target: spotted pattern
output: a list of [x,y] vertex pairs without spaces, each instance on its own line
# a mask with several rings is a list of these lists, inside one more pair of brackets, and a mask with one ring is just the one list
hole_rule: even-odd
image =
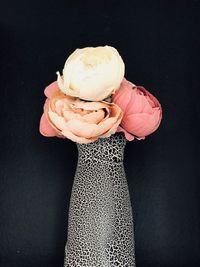
[[135,267],[135,253],[134,230],[132,211],[127,181],[123,163],[126,140],[123,133],[116,133],[107,138],[101,138],[92,143],[86,144],[77,144],[78,150],[78,162],[71,194],[68,218],[68,225],[67,242],[65,248],[65,252],[64,267]]

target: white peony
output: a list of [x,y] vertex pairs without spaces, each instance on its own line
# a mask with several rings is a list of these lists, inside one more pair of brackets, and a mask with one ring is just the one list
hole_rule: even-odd
[[125,66],[123,61],[117,50],[113,47],[109,46],[100,46],[98,47],[88,47],[75,50],[68,58],[65,63],[62,77],[58,71],[57,73],[58,77],[57,78],[58,85],[61,91],[66,94],[72,96],[78,97],[84,100],[95,101],[100,101],[106,98],[115,93],[115,91],[119,88],[124,76],[125,70]]

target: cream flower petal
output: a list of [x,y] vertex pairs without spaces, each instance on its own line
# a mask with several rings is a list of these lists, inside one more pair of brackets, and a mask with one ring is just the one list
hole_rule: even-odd
[[57,79],[59,88],[66,94],[75,96],[85,100],[100,101],[104,99],[109,96],[117,90],[124,76],[125,69],[125,65],[122,59],[117,50],[114,47],[106,46],[103,47],[88,47],[80,49],[76,49],[68,58],[65,63],[62,73],[62,77],[58,71],[57,74]]
[[64,85],[63,77],[61,76],[59,72],[56,72],[57,76],[57,81],[59,89],[64,93],[66,93],[66,89]]

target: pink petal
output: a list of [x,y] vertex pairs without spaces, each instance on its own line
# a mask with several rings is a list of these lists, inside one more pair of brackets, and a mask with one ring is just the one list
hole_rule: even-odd
[[57,91],[59,90],[59,88],[57,82],[58,81],[55,81],[50,84],[45,88],[44,93],[45,94],[47,98],[51,98],[52,94]]
[[45,112],[46,108],[47,110],[49,105],[49,100],[48,97],[45,101],[43,108]]
[[135,137],[129,133],[123,128],[120,126],[119,125],[116,132],[124,132],[125,136],[128,141],[130,141],[134,140]]
[[160,119],[159,114],[161,113],[157,113],[152,115],[144,113],[140,113],[142,114],[132,114],[125,117],[124,118],[121,124],[121,126],[129,132],[138,137],[143,137],[148,135],[152,133],[158,128]]
[[116,92],[116,93],[112,95],[112,102],[117,104],[122,110],[125,114],[128,103],[131,99],[132,92],[133,88],[131,84],[128,82],[123,80],[120,87]]
[[150,104],[153,108],[156,107],[160,107],[161,109],[161,106],[157,98],[142,86],[137,86],[138,89],[142,91],[147,98]]
[[57,136],[57,133],[51,126],[48,122],[44,113],[43,114],[40,121],[40,126],[39,130],[42,135],[48,137],[52,137]]
[[126,109],[127,115],[130,114],[141,113],[143,112],[148,113],[152,113],[152,108],[147,99],[143,94],[141,91],[136,88],[132,90],[131,99],[128,104]]

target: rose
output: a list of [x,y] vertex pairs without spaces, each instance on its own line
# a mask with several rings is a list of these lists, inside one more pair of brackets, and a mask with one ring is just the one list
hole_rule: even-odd
[[75,50],[68,58],[65,63],[62,76],[57,72],[58,77],[57,78],[58,85],[61,91],[66,94],[73,96],[78,97],[85,100],[98,101],[102,100],[108,97],[116,91],[119,87],[122,80],[124,76],[125,68],[124,62],[116,49],[110,46],[101,46],[97,47],[88,47]]
[[137,139],[144,139],[148,135],[152,133],[159,127],[162,117],[162,109],[160,104],[158,100],[142,86],[137,86],[128,81],[124,78],[122,82],[120,87],[112,97],[112,102],[118,105],[122,110],[124,114],[122,121],[117,130],[117,132],[123,131],[126,137],[129,141],[133,140],[136,136]]
[[109,103],[105,101],[95,102],[90,102],[81,100],[78,98],[66,95],[60,91],[58,87],[57,82],[54,82],[45,88],[45,94],[47,97],[44,107],[44,112],[41,118],[40,123],[40,133],[45,136],[50,137],[56,136],[59,137],[68,138],[78,143],[89,143],[94,141],[100,138],[108,137],[116,132],[117,128],[120,123],[123,116],[123,113],[119,107],[113,103]]

